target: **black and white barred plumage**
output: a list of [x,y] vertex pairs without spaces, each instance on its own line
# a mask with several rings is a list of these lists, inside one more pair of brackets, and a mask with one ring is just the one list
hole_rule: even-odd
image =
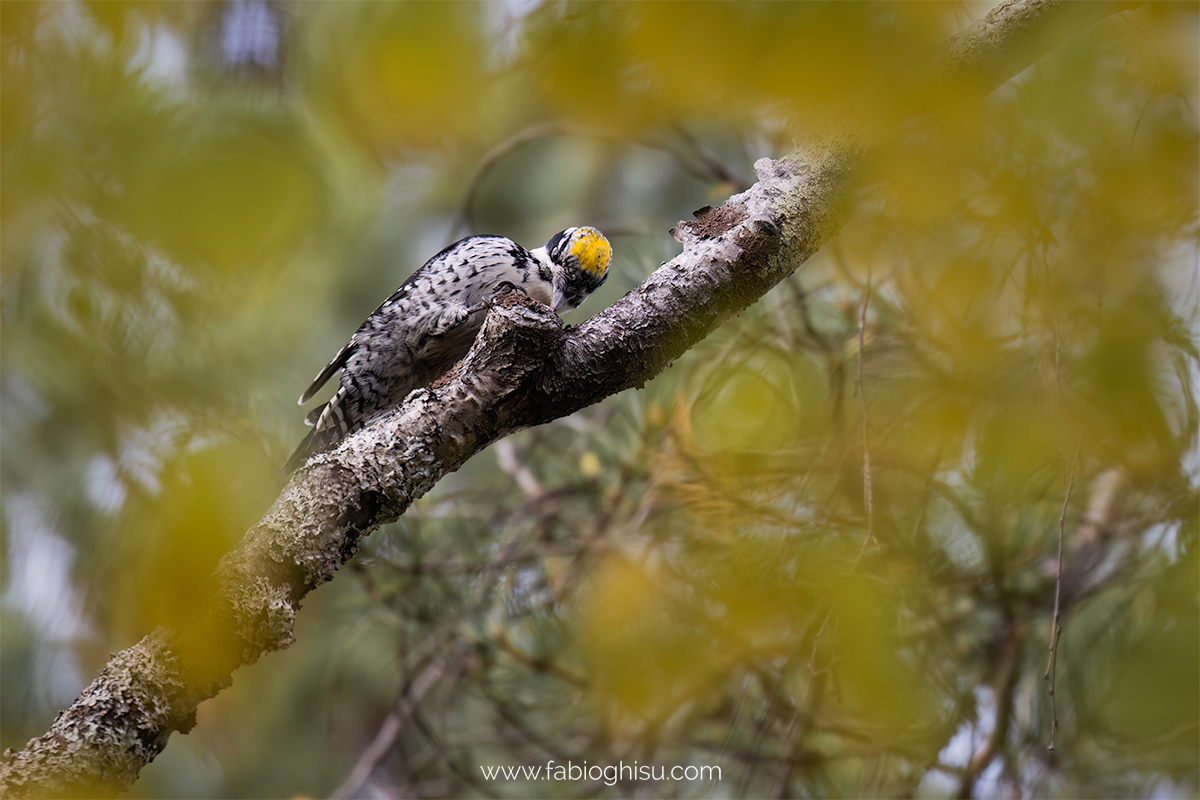
[[326,450],[382,411],[400,402],[414,389],[431,384],[467,353],[485,317],[487,299],[512,287],[559,311],[574,309],[606,279],[612,249],[603,234],[591,227],[574,227],[555,234],[544,246],[530,251],[506,237],[486,235],[468,237],[444,249],[419,268],[359,327],[349,342],[316,377],[298,401],[304,405],[340,369],[340,387],[328,402],[310,412],[305,421],[314,427],[287,462],[286,471],[294,471],[312,454]]

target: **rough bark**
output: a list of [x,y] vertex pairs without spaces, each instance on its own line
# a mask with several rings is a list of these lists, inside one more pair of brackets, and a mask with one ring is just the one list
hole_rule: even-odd
[[[160,628],[134,646],[114,655],[100,675],[44,734],[0,764],[0,795],[7,797],[108,797],[126,788],[162,749],[173,731],[187,732],[194,724],[196,706],[231,683],[233,670],[291,643],[293,623],[303,597],[354,555],[362,538],[382,524],[396,520],[413,501],[487,445],[515,431],[562,417],[628,388],[641,386],[723,322],[747,307],[793,271],[836,233],[845,218],[858,149],[849,135],[813,154],[756,163],[758,182],[717,208],[705,208],[672,231],[685,250],[618,303],[577,327],[567,328],[550,310],[515,294],[498,299],[463,364],[432,387],[414,392],[401,406],[297,471],[267,514],[223,560],[211,583],[204,626],[184,634]],[[1087,24],[1140,2],[1070,3],[1059,0],[1026,0],[1001,4],[984,19],[948,42],[937,80],[978,76],[977,89],[986,94]]]

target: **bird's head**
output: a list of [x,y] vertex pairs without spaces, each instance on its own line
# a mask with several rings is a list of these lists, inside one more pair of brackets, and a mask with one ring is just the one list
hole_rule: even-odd
[[571,227],[557,233],[548,240],[545,249],[550,261],[559,268],[556,272],[554,283],[554,307],[556,311],[570,310],[576,307],[605,281],[612,258],[612,249],[606,237],[597,229],[590,227]]

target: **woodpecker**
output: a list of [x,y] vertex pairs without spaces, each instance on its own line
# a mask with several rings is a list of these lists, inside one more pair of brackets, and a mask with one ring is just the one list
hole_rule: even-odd
[[427,386],[455,365],[468,351],[487,313],[486,301],[505,290],[517,290],[559,312],[575,308],[605,281],[612,256],[611,246],[603,234],[593,227],[570,227],[553,235],[543,247],[530,250],[505,237],[493,235],[469,236],[447,247],[420,267],[366,320],[299,398],[299,405],[305,405],[337,371],[341,369],[340,386],[329,401],[310,411],[304,422],[314,427],[291,456],[284,471],[291,474],[312,455],[327,450],[381,412],[403,400],[414,389]]

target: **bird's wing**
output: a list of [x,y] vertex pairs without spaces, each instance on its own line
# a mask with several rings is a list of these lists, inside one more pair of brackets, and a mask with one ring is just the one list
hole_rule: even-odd
[[331,361],[314,379],[298,400],[298,405],[303,405],[308,402],[335,373],[344,366],[356,351],[360,343],[360,334],[369,327],[371,320],[377,316],[385,307],[398,301],[407,294],[411,285],[424,268],[416,271],[364,321],[351,339],[337,354]]

